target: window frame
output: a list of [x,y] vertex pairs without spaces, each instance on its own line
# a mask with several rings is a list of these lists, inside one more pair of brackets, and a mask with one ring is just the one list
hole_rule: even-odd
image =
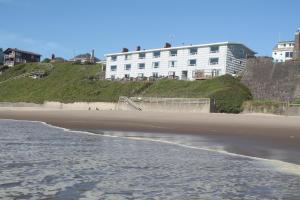
[[[169,61],[169,62],[168,66],[172,68],[175,68],[177,64],[177,61],[176,60],[173,60]],[[174,62],[174,65],[171,65],[172,62]]]
[[[116,72],[117,70],[117,65],[111,65],[110,68],[111,73],[112,72]],[[113,71],[112,67],[116,67],[115,68]]]
[[[197,55],[198,53],[198,48],[194,47],[192,48],[190,48],[189,51],[189,55]],[[192,50],[197,50],[194,52],[192,52]]]
[[[197,66],[197,59],[189,59],[188,62],[188,66]],[[195,64],[191,64],[191,61],[195,61]]]
[[[210,53],[219,53],[220,50],[220,46],[216,46],[218,45],[214,46],[210,46]],[[217,50],[212,50],[212,48],[217,48]]]
[[[144,70],[146,67],[145,63],[138,63],[138,69],[140,70]],[[139,67],[142,65],[143,65],[143,68]]]
[[118,56],[111,56],[111,61],[117,61]]
[[[153,54],[153,58],[160,58],[161,56],[161,51],[154,51]],[[160,55],[155,55],[155,53],[158,53]]]
[[130,54],[126,54],[124,58],[124,60],[131,60],[132,55]]
[[[217,57],[211,57],[213,58],[209,58],[209,65],[218,65],[219,63],[219,58]],[[212,62],[213,59],[217,59],[217,62]]]
[[[160,67],[160,62],[158,61],[154,62],[152,62],[152,68],[155,68],[156,69]],[[156,67],[155,64],[158,64]]]
[[[178,50],[176,49],[172,50],[169,51],[169,56],[174,57],[176,57],[178,54]],[[172,54],[172,52],[176,52],[176,54]]]
[[[139,59],[145,59],[146,57],[146,53],[139,53],[139,56],[138,54]],[[145,55],[143,56],[140,55]]]
[[[124,70],[127,71],[131,71],[131,69],[132,65],[130,64],[125,64],[124,66]],[[128,70],[127,67],[127,66],[130,66]]]

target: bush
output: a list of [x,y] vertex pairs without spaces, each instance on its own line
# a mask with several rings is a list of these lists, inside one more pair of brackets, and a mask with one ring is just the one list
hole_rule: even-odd
[[46,63],[50,63],[52,61],[48,58],[46,58],[41,62]]
[[244,102],[250,99],[251,99],[251,94],[245,91],[234,88],[229,88],[227,89],[226,89],[218,91],[211,95],[211,99],[214,99],[216,102],[216,112],[223,113],[239,113],[243,111],[243,107],[242,106]]
[[85,61],[83,64],[88,65],[92,65],[95,64],[89,61]]

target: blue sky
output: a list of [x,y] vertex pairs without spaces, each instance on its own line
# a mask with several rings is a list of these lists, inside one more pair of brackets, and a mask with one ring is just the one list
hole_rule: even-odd
[[278,40],[288,40],[293,39],[294,33],[300,26],[300,0],[213,0],[207,1],[195,0],[65,0],[0,0],[0,15],[2,20],[0,28],[0,48],[14,47],[40,53],[45,57],[49,57],[53,52],[57,56],[71,58],[74,54],[85,53],[95,48],[97,58],[102,58],[105,53],[117,52],[126,47],[132,50],[139,45],[145,49],[162,47],[165,42],[170,42],[174,45],[189,44],[197,44],[226,41],[241,42],[253,49],[261,55],[271,55],[271,49]]

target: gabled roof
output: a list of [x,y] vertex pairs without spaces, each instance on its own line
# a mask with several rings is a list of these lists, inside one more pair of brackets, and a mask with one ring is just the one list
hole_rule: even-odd
[[[89,53],[85,53],[87,54],[82,54],[78,55],[71,59],[71,60],[82,59],[91,59],[92,55]],[[98,61],[101,60],[96,57],[94,57],[95,61]]]
[[288,40],[290,41],[279,41],[278,44],[291,43],[296,43],[292,40]]
[[74,58],[81,59],[87,59],[91,58],[91,54],[89,53],[85,53],[87,54],[81,54],[74,57]]
[[39,54],[27,51],[22,50],[15,48],[9,48],[5,50],[4,53],[9,53],[7,52],[13,51],[21,53],[34,55],[38,56],[42,56]]

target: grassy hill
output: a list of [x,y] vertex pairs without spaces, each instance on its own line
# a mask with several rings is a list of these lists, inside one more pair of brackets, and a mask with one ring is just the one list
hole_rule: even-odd
[[[217,105],[218,112],[231,112],[236,113],[241,111],[242,102],[251,99],[251,95],[248,89],[236,79],[228,75],[205,81],[191,81],[169,80],[162,80],[154,82],[126,82],[101,80],[93,80],[97,73],[101,72],[101,65],[77,65],[70,63],[55,63],[53,68],[48,69],[46,65],[36,64],[31,64],[19,65],[4,72],[0,77],[0,102],[28,102],[41,103],[45,101],[75,102],[84,101],[93,102],[93,101],[116,102],[120,96],[144,96],[167,97],[207,97],[216,99]],[[41,79],[34,79],[27,77],[5,82],[1,84],[1,82],[33,70],[48,70],[49,75]]]

